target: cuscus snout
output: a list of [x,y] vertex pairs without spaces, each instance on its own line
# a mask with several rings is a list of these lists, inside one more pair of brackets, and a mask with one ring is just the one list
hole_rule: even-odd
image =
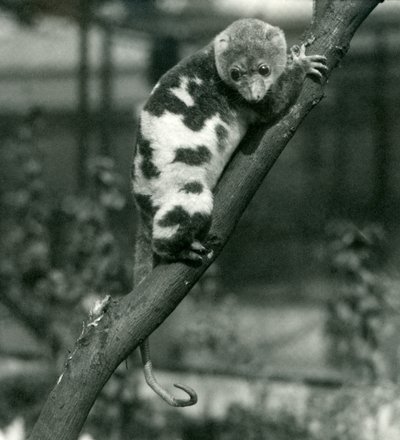
[[242,94],[245,99],[249,102],[255,103],[261,101],[264,97],[268,91],[268,87],[265,82],[262,78],[256,78],[251,81],[248,86],[243,89]]

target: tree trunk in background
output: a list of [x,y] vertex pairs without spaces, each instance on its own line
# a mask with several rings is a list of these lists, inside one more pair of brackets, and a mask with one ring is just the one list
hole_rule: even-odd
[[112,142],[111,129],[113,116],[112,112],[113,104],[113,59],[112,55],[113,41],[113,31],[109,26],[105,26],[103,30],[102,47],[102,60],[100,76],[100,80],[101,102],[99,119],[100,123],[101,151],[101,154],[107,156],[111,154],[112,148]]
[[331,115],[335,125],[334,130],[333,166],[332,181],[330,211],[330,217],[337,218],[341,218],[346,215],[348,204],[347,184],[348,180],[349,146],[348,132],[344,130],[352,105],[349,101],[347,90],[348,90],[348,84],[339,89],[336,99],[336,103],[340,103],[339,105],[335,104],[336,115]]
[[177,40],[171,36],[161,36],[154,39],[151,54],[148,76],[151,85],[154,85],[164,73],[174,66],[179,60],[179,45]]
[[77,90],[78,98],[78,120],[77,124],[78,130],[78,161],[77,165],[78,171],[78,186],[79,190],[85,189],[87,185],[87,163],[89,151],[90,114],[89,79],[90,81],[89,58],[89,34],[90,24],[91,0],[80,0],[79,31],[79,57],[78,80],[78,86]]
[[384,224],[388,213],[388,204],[391,196],[389,183],[390,169],[390,141],[389,134],[390,126],[388,106],[386,105],[387,97],[386,95],[387,91],[386,82],[388,79],[388,65],[387,60],[388,54],[385,33],[379,30],[375,33],[376,48],[375,52],[376,58],[374,77],[374,92],[375,94],[373,106],[374,113],[373,118],[374,129],[373,131],[375,136],[374,143],[375,175],[375,182],[374,186],[375,190],[372,200],[372,211],[376,220]]

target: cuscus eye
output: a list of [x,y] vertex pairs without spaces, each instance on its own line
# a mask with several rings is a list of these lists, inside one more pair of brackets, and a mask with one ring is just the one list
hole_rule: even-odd
[[241,73],[239,69],[237,68],[232,68],[230,72],[230,74],[231,78],[235,81],[238,81],[240,79],[241,75]]
[[267,76],[270,75],[271,71],[270,67],[268,65],[264,64],[263,64],[259,66],[258,70],[259,74],[263,76]]

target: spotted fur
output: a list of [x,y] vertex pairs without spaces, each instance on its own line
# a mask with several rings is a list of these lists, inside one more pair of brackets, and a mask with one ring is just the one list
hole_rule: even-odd
[[[152,219],[151,229],[153,249],[155,253],[166,259],[199,258],[198,244],[206,235],[211,222],[213,203],[213,190],[225,167],[247,130],[250,124],[260,122],[272,123],[292,105],[301,89],[301,85],[307,73],[304,60],[308,57],[293,57],[293,62],[287,66],[286,41],[281,30],[259,20],[246,19],[235,22],[218,36],[204,49],[182,61],[162,77],[154,89],[141,114],[133,172],[133,185],[138,207],[143,214]],[[269,65],[271,73],[266,79],[255,72],[260,61]],[[232,67],[238,66],[243,73],[241,81],[235,82],[229,74]],[[253,97],[261,94],[263,98],[253,102]]]

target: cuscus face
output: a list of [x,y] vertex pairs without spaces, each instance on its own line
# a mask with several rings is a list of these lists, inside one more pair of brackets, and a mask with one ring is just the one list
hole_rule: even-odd
[[229,75],[229,84],[234,88],[249,102],[258,102],[262,100],[276,79],[276,75],[273,71],[270,60],[265,57],[256,59],[245,57],[243,57],[230,65],[228,69]]
[[235,89],[249,102],[258,102],[262,100],[283,71],[286,65],[286,42],[283,32],[278,28],[256,19],[243,19],[235,22],[224,31],[216,37],[214,44],[216,66],[220,77],[226,84]]

